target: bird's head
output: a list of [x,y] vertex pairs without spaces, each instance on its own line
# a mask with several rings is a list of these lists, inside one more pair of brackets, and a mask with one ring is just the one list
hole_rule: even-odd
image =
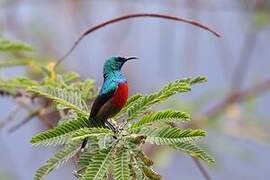
[[138,59],[137,57],[126,57],[114,56],[116,57],[111,57],[108,59],[106,61],[103,68],[103,73],[104,77],[108,74],[115,71],[120,71],[125,62],[129,61],[127,60]]

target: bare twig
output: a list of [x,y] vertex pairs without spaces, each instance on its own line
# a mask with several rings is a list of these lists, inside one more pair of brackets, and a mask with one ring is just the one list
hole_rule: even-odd
[[26,97],[33,98],[35,97],[31,97],[26,91],[22,90],[18,90],[17,92],[11,93],[10,92],[5,90],[6,89],[0,89],[0,96],[11,96],[15,98],[22,97]]
[[244,81],[244,78],[248,69],[251,59],[252,59],[251,56],[255,46],[256,46],[256,41],[257,37],[255,33],[251,33],[253,34],[248,34],[243,44],[242,51],[241,49],[239,60],[234,70],[231,87],[232,90],[235,90],[240,89]]
[[41,108],[37,108],[39,109],[35,110],[29,114],[25,119],[24,117],[24,120],[12,127],[7,131],[11,133],[15,131],[27,123],[33,118],[37,116],[41,113],[42,110],[43,112],[43,107]]
[[118,17],[104,22],[89,29],[82,34],[75,42],[68,52],[61,58],[57,61],[55,66],[53,67],[55,68],[65,60],[68,56],[77,46],[82,39],[89,34],[99,29],[111,24],[117,23],[117,22],[129,19],[143,17],[148,17],[166,19],[181,22],[193,25],[203,29],[210,32],[216,36],[219,37],[221,37],[221,35],[217,32],[206,26],[196,21],[180,18],[173,16],[160,14],[150,13],[138,13],[136,14],[130,14]]
[[241,102],[251,97],[255,97],[267,92],[270,91],[270,79],[269,79],[262,82],[258,83],[251,87],[247,89],[239,91],[236,91],[232,93],[222,102],[213,108],[206,112],[206,117],[210,119],[215,117],[224,111],[229,106],[234,103],[239,102]]
[[206,170],[200,162],[196,157],[193,157],[191,156],[192,159],[199,170],[202,174],[206,180],[212,180],[210,176]]
[[9,114],[4,120],[0,122],[0,130],[5,127],[8,123],[12,122],[13,119],[14,121],[15,117],[20,110],[21,109],[20,106],[16,106]]

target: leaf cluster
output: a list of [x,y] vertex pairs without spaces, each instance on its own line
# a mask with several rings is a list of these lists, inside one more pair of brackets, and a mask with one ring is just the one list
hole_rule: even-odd
[[[26,59],[4,61],[0,63],[0,68],[24,65],[34,67],[43,73],[41,77],[38,81],[30,78],[17,78],[6,80],[0,80],[0,94],[7,94],[15,97],[22,96],[29,97],[33,99],[38,98],[44,99],[51,102],[56,110],[64,112],[60,121],[56,127],[40,133],[31,138],[31,143],[35,146],[41,145],[46,146],[61,145],[61,148],[37,170],[34,179],[41,180],[49,173],[77,154],[79,155],[78,168],[74,171],[74,175],[80,179],[85,180],[95,180],[108,179],[110,176],[117,180],[142,179],[161,179],[161,175],[153,170],[153,161],[144,153],[142,148],[145,143],[150,143],[158,146],[162,145],[186,153],[191,156],[196,157],[209,163],[214,163],[214,159],[210,156],[196,144],[198,140],[206,135],[205,131],[198,129],[188,129],[180,128],[179,123],[185,123],[191,120],[191,116],[186,112],[168,109],[166,110],[155,112],[153,107],[164,102],[169,98],[176,94],[190,91],[192,85],[206,81],[206,77],[188,78],[174,81],[165,86],[158,91],[150,94],[137,94],[129,98],[124,108],[114,117],[113,121],[118,129],[115,133],[108,128],[97,128],[89,127],[89,109],[87,104],[96,96],[96,90],[92,80],[86,80],[82,81],[77,73],[71,72],[59,74],[54,71],[55,63],[50,63],[46,65],[37,64],[32,58],[24,58]],[[26,44],[18,42],[14,42],[4,39],[0,39],[0,51],[4,52],[33,51],[32,47]],[[88,144],[82,153],[79,149],[84,138],[88,138]]]
[[[88,111],[86,103],[79,92],[73,91],[69,91],[68,88],[48,87],[36,87],[28,88],[29,92],[51,99],[57,105],[67,109],[72,113],[74,118],[68,119],[61,123],[56,127],[41,133],[33,137],[31,141],[32,145],[64,145],[63,149],[58,152],[41,167],[37,172],[35,176],[36,180],[42,179],[46,174],[50,172],[76,153],[80,153],[80,158],[78,162],[79,168],[73,173],[81,180],[106,179],[113,176],[116,179],[161,179],[161,176],[152,169],[153,161],[143,152],[142,145],[148,143],[167,146],[173,149],[181,151],[210,163],[214,163],[214,159],[196,145],[196,141],[206,135],[205,131],[198,129],[185,129],[179,128],[178,123],[190,121],[191,117],[188,113],[174,110],[165,110],[156,112],[144,113],[145,111],[153,106],[163,102],[173,95],[178,93],[190,91],[191,85],[206,81],[205,77],[198,77],[193,79],[189,78],[182,80],[178,80],[170,83],[157,92],[146,95],[135,95],[130,97],[126,105],[120,113],[114,119],[119,130],[114,132],[107,128],[94,128],[88,126]],[[88,138],[89,142],[87,148],[82,152],[79,151],[81,142],[84,138]]]

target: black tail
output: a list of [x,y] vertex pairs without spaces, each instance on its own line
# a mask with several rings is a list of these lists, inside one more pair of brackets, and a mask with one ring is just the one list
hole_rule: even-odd
[[83,141],[83,142],[80,149],[83,150],[85,147],[87,143],[88,139],[86,137]]
[[[89,127],[106,127],[104,122],[102,121],[98,121],[94,119],[89,118]],[[88,139],[89,138],[85,138],[83,141],[83,142],[80,149],[82,151],[85,147],[87,145]]]

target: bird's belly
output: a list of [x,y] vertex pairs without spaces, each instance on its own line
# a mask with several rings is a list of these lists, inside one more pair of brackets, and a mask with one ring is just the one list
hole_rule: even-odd
[[99,110],[96,115],[96,118],[100,119],[105,120],[114,116],[122,109],[127,101],[128,97],[128,84],[126,83],[120,83],[115,91],[113,95]]
[[105,120],[114,116],[122,109],[120,108],[113,103],[112,100],[113,99],[111,99],[107,101],[101,108],[98,112],[96,116],[97,119]]

